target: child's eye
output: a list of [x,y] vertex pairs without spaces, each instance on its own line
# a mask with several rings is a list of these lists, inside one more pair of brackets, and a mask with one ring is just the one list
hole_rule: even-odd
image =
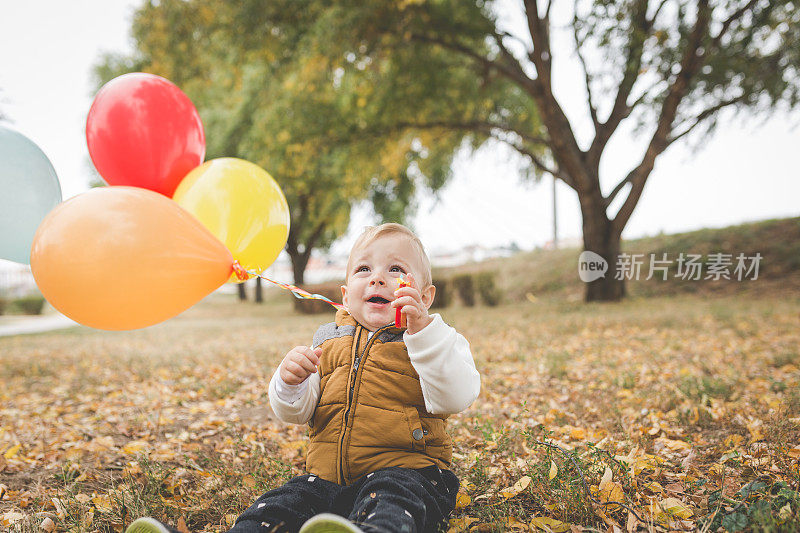
[[360,272],[369,271],[369,267],[362,265],[363,266],[359,266],[356,270],[356,272]]
[[390,268],[390,272],[396,272],[405,273],[405,271],[401,266],[395,265]]

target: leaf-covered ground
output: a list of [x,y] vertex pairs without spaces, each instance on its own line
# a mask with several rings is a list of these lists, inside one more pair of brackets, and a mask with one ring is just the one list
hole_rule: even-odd
[[[482,394],[469,410],[450,419],[455,443],[454,468],[463,483],[451,529],[478,531],[533,530],[739,530],[792,531],[800,528],[800,300],[794,296],[758,300],[744,297],[703,298],[685,296],[634,300],[610,305],[539,301],[504,306],[446,309],[442,315],[469,339],[482,377]],[[330,316],[294,316],[286,300],[257,307],[217,295],[167,323],[135,332],[102,332],[83,328],[0,340],[0,531],[119,531],[136,516],[152,515],[194,531],[222,531],[257,496],[301,471],[305,446],[305,429],[276,421],[267,404],[266,386],[276,364],[290,347],[308,342],[318,324]]]

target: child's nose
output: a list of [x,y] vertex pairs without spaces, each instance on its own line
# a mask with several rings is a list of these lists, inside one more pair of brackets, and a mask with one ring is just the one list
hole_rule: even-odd
[[385,280],[378,274],[375,274],[371,280],[369,285],[378,285],[385,286],[386,284]]

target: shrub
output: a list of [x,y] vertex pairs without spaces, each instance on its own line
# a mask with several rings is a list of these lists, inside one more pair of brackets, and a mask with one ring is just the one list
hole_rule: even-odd
[[0,314],[1,316],[4,312],[7,304],[7,302],[4,298],[0,297]]
[[16,299],[12,301],[12,305],[19,313],[27,315],[37,315],[41,314],[44,306],[45,300],[42,296],[36,295]]
[[496,306],[500,301],[501,295],[495,284],[495,272],[482,272],[476,275],[475,280],[478,291],[484,304],[491,306]]
[[475,294],[472,274],[460,274],[453,277],[453,283],[461,301],[465,306],[472,307],[475,303]]
[[432,309],[439,309],[448,307],[451,302],[452,296],[450,288],[450,281],[446,279],[434,279],[433,284],[436,288],[434,300],[431,306]]

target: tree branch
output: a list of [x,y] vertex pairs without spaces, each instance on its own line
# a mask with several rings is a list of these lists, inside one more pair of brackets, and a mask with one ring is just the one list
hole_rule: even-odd
[[504,38],[508,38],[513,40],[517,42],[523,46],[526,52],[526,54],[530,54],[530,50],[528,46],[528,43],[523,40],[517,36],[505,31],[499,31],[495,29],[493,32],[493,34],[498,42],[499,46],[501,44],[500,39]]
[[743,93],[742,95],[726,100],[721,101],[716,105],[709,108],[700,113],[690,126],[686,127],[682,132],[670,136],[667,141],[668,145],[669,145],[688,134],[703,121],[720,111],[722,109],[738,103],[746,99],[747,95]]
[[577,190],[574,182],[567,174],[563,173],[560,169],[551,167],[545,163],[542,159],[531,151],[524,147],[507,139],[494,137],[499,141],[504,143],[511,147],[523,155],[529,157],[534,165],[541,171],[552,175],[560,179],[570,187],[573,189]]
[[418,123],[412,122],[399,122],[393,125],[392,129],[434,129],[438,128],[456,130],[465,130],[483,133],[492,134],[492,130],[500,130],[506,132],[515,134],[527,142],[534,144],[550,147],[550,140],[547,138],[530,135],[505,126],[489,122],[475,121],[462,122],[452,121],[433,121],[431,122]]
[[553,2],[553,0],[548,0],[548,1],[543,19],[545,22],[549,21],[549,17],[551,9]]
[[752,9],[757,4],[758,0],[750,0],[749,2],[733,13],[725,20],[720,31],[711,41],[710,48],[714,49],[717,48],[723,36],[726,34],[733,22],[741,18],[747,11]]
[[648,23],[652,26],[655,22],[659,14],[663,7],[667,4],[669,0],[662,0],[652,17],[648,20]]
[[547,92],[551,92],[551,67],[552,57],[550,48],[549,29],[545,18],[550,15],[547,10],[544,19],[539,19],[537,0],[525,0],[524,3],[529,32],[531,36],[534,48],[530,57],[536,66],[538,78],[542,81],[542,86]]
[[453,50],[469,57],[475,60],[487,68],[494,68],[510,79],[525,87],[532,81],[516,61],[513,70],[509,70],[507,66],[487,58],[481,54],[461,44],[447,41],[442,38],[419,34],[411,34],[411,39],[426,43],[437,44],[445,48]]
[[687,40],[687,45],[681,60],[680,69],[664,100],[656,129],[645,152],[642,160],[637,167],[632,170],[625,180],[631,182],[632,187],[624,203],[620,208],[612,222],[612,227],[615,232],[620,235],[638,202],[648,177],[652,171],[656,157],[664,151],[669,144],[669,137],[677,112],[678,107],[688,90],[690,82],[702,63],[699,49],[705,37],[707,37],[711,11],[709,7],[709,0],[699,0],[695,24]]
[[634,172],[630,172],[624,179],[618,183],[615,187],[604,200],[605,206],[606,208],[611,204],[618,193],[622,190],[626,183],[630,183]]
[[591,79],[585,59],[581,51],[581,48],[585,41],[580,40],[578,29],[578,23],[577,12],[576,10],[573,20],[573,34],[576,46],[576,52],[583,70],[585,86],[587,94],[588,105],[596,136],[600,128],[600,122],[597,113],[597,109],[595,105],[591,87]]
[[634,8],[631,19],[631,26],[623,75],[622,79],[618,87],[613,107],[605,123],[599,125],[596,135],[588,152],[589,164],[595,169],[599,168],[600,159],[608,142],[622,121],[629,116],[631,109],[627,104],[627,100],[640,73],[644,44],[651,28],[650,22],[647,18],[647,0],[639,0]]
[[588,191],[596,187],[585,166],[585,155],[578,145],[569,120],[553,94],[551,74],[552,56],[550,47],[549,24],[547,19],[549,15],[546,10],[544,18],[540,18],[536,0],[524,0],[525,10],[528,27],[534,47],[533,52],[530,57],[537,70],[537,77],[526,88],[538,107],[541,118],[548,131],[551,142],[551,148],[564,176],[571,177],[571,185],[575,190]]

